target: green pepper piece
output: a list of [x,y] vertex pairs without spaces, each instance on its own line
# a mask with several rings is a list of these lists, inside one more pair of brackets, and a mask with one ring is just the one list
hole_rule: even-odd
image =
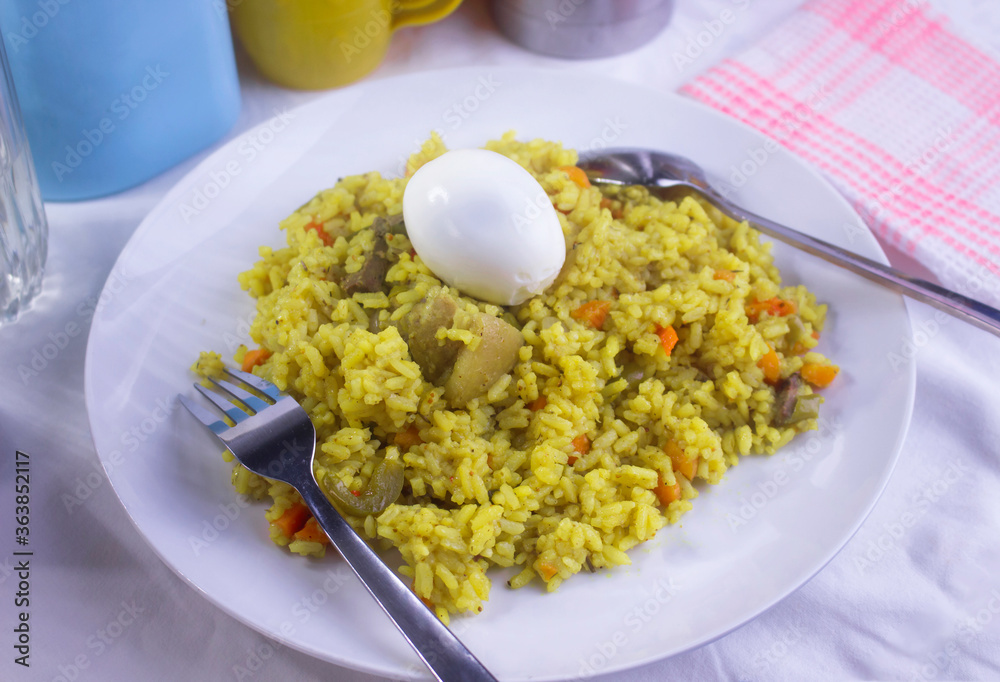
[[819,407],[823,400],[822,396],[816,394],[812,394],[807,396],[800,396],[796,398],[794,409],[784,425],[791,425],[809,419],[813,419],[819,417]]
[[356,496],[337,476],[326,476],[323,483],[326,493],[348,513],[355,516],[366,516],[381,513],[400,496],[404,480],[404,465],[396,459],[386,459],[382,460],[375,468],[367,486]]
[[785,338],[786,342],[790,348],[795,344],[803,341],[808,334],[804,323],[798,315],[791,315],[786,318],[789,331]]

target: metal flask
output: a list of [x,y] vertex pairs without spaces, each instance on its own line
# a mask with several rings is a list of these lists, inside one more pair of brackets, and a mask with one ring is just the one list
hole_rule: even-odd
[[631,51],[652,40],[670,21],[674,4],[673,0],[491,0],[490,7],[494,20],[502,33],[515,43],[533,51],[557,57],[582,59],[606,57]]

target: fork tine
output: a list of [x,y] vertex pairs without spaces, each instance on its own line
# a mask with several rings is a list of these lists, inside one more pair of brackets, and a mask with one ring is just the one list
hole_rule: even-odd
[[193,385],[202,395],[208,399],[227,415],[233,422],[238,423],[247,419],[251,416],[238,406],[220,396],[198,383]]
[[265,394],[276,401],[281,397],[279,389],[272,383],[253,374],[230,368],[225,366],[224,371],[233,377],[240,380]]
[[227,381],[208,377],[211,382],[218,387],[236,398],[243,403],[255,413],[259,412],[268,407],[269,404],[255,395],[232,383]]
[[231,426],[221,419],[217,418],[214,414],[182,395],[177,396],[183,406],[195,417],[217,435],[219,435],[229,429]]

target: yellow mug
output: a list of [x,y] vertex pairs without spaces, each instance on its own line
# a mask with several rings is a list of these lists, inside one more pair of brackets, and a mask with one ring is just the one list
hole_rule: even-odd
[[274,82],[297,89],[324,89],[344,85],[359,79],[375,69],[383,59],[393,32],[399,27],[430,23],[445,17],[459,5],[462,0],[228,0],[233,27],[240,41],[261,73]]

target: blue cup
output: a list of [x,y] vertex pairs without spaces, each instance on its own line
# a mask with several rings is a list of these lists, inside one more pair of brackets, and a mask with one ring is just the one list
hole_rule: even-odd
[[0,3],[0,23],[43,198],[47,200],[80,200],[111,194],[143,182],[210,145],[229,130],[239,114],[241,96],[224,0],[6,0]]

